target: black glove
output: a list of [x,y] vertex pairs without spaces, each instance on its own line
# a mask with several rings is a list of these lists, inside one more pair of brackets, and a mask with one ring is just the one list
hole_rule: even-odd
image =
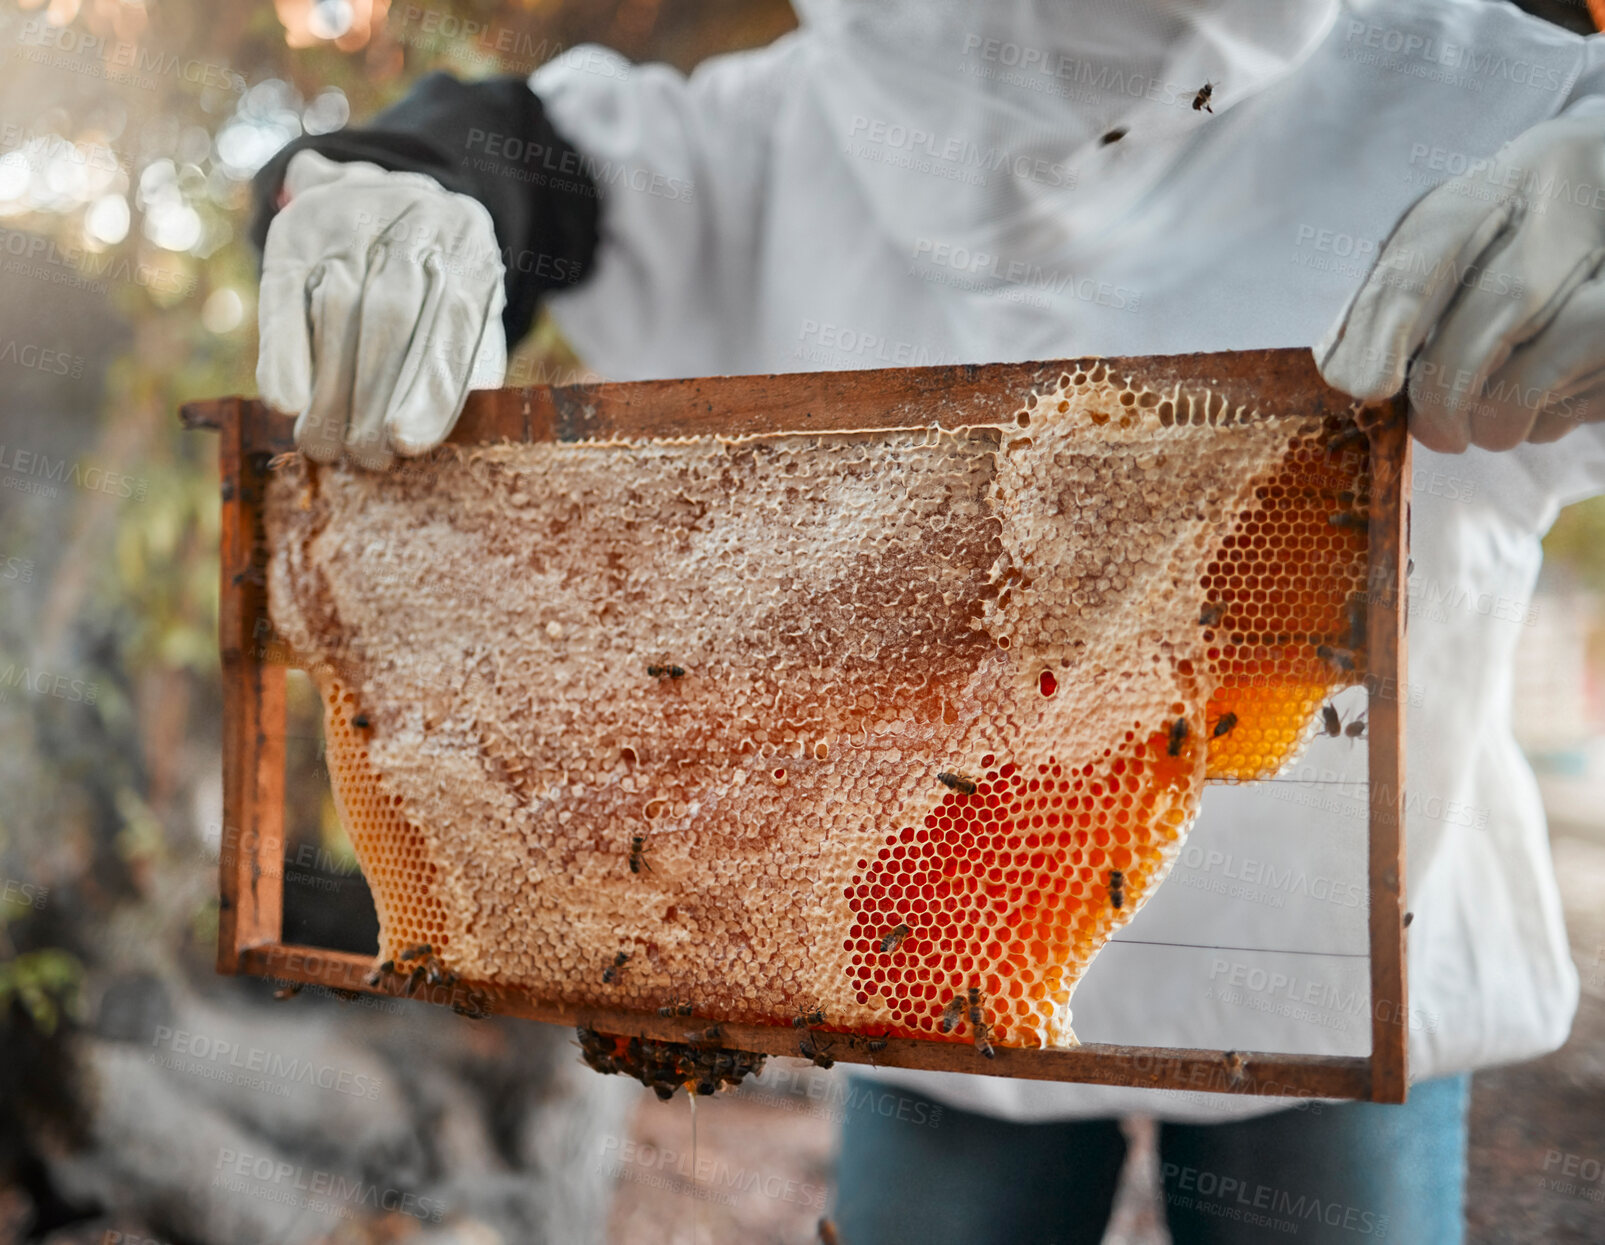
[[421,79],[407,97],[363,126],[295,140],[273,157],[254,178],[255,211],[250,236],[260,252],[277,209],[287,163],[296,152],[311,149],[334,161],[367,161],[389,170],[425,173],[447,189],[479,200],[490,212],[503,258],[506,296],[503,323],[509,348],[528,332],[543,294],[581,281],[590,268],[598,242],[599,194],[577,151],[553,130],[540,101],[522,78],[505,77],[466,83],[438,71]]

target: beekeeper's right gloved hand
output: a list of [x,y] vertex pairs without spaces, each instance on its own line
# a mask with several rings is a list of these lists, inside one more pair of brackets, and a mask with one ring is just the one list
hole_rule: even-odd
[[290,160],[283,188],[288,200],[268,228],[260,289],[258,387],[270,405],[297,415],[294,433],[297,448],[314,460],[333,463],[344,453],[364,468],[386,468],[395,454],[416,455],[439,445],[455,423],[471,388],[496,388],[504,378],[507,349],[502,324],[504,271],[490,212],[470,196],[451,193],[424,174],[387,171],[367,162],[336,163],[313,151],[301,151]]
[[1557,439],[1580,423],[1605,421],[1605,217],[1595,202],[1593,188],[1605,183],[1605,102],[1591,97],[1513,139],[1493,157],[1422,196],[1398,223],[1365,282],[1314,352],[1326,383],[1368,402],[1393,396],[1409,380],[1411,431],[1429,450],[1457,454],[1471,445],[1495,451]]
[[344,456],[374,469],[436,446],[449,434],[472,388],[495,387],[504,379],[508,347],[527,332],[543,293],[580,281],[589,269],[598,241],[599,195],[580,155],[552,129],[539,99],[520,77],[463,83],[439,73],[425,77],[404,100],[362,127],[298,139],[269,161],[256,178],[257,214],[252,233],[263,254],[259,315],[258,387],[267,403],[296,416],[295,443],[310,458],[328,462]]

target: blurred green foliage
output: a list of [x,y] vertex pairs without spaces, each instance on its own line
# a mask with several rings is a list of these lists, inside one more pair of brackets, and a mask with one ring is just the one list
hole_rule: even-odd
[[83,976],[83,966],[77,958],[60,949],[48,948],[15,955],[0,962],[0,1017],[9,1016],[15,1001],[37,1029],[47,1035],[54,1032],[63,1014],[75,1008]]
[[1546,560],[1563,569],[1581,586],[1605,594],[1605,496],[1599,496],[1564,508],[1543,541]]

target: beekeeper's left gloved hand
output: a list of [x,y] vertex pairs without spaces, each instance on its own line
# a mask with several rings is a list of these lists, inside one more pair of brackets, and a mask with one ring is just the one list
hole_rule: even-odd
[[1409,368],[1410,428],[1429,449],[1460,453],[1470,444],[1493,450],[1558,439],[1579,423],[1605,419],[1605,284],[1598,275],[1605,262],[1605,202],[1596,202],[1596,191],[1605,187],[1605,99],[1585,101],[1561,117],[1534,126],[1489,159],[1423,196],[1398,223],[1363,285],[1314,352],[1326,382],[1362,400],[1381,400],[1398,392]]

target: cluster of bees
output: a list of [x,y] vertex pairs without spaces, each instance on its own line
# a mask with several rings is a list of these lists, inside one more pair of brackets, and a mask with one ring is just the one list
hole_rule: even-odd
[[[395,959],[384,961],[367,976],[365,984],[375,988],[392,979],[404,979],[403,997],[413,997],[421,986],[443,987],[453,991],[454,997],[461,983],[458,975],[445,967],[435,954],[431,943],[421,943],[404,949]],[[462,1000],[454,998],[451,1006],[453,1011],[470,1019],[485,1019],[490,1015],[489,996],[484,990],[464,988]]]
[[825,1017],[822,1009],[816,1007],[810,1010],[799,1008],[799,1015],[792,1020],[793,1027],[805,1033],[799,1043],[799,1053],[818,1067],[828,1070],[834,1066],[835,1060],[829,1052],[833,1047],[813,1031],[813,1026],[824,1025]]
[[942,1033],[951,1033],[961,1019],[967,1018],[970,1022],[973,1043],[978,1053],[989,1059],[995,1058],[995,1052],[989,1041],[991,1027],[984,1019],[984,995],[979,986],[970,986],[965,994],[955,994],[943,1008],[941,1027]]
[[699,1096],[710,1096],[726,1085],[737,1085],[748,1076],[760,1074],[767,1057],[759,1053],[721,1049],[710,1044],[722,1036],[718,1026],[687,1037],[695,1040],[681,1043],[603,1034],[582,1024],[576,1031],[584,1060],[593,1070],[605,1074],[622,1074],[641,1081],[662,1100],[668,1100],[682,1087]]

